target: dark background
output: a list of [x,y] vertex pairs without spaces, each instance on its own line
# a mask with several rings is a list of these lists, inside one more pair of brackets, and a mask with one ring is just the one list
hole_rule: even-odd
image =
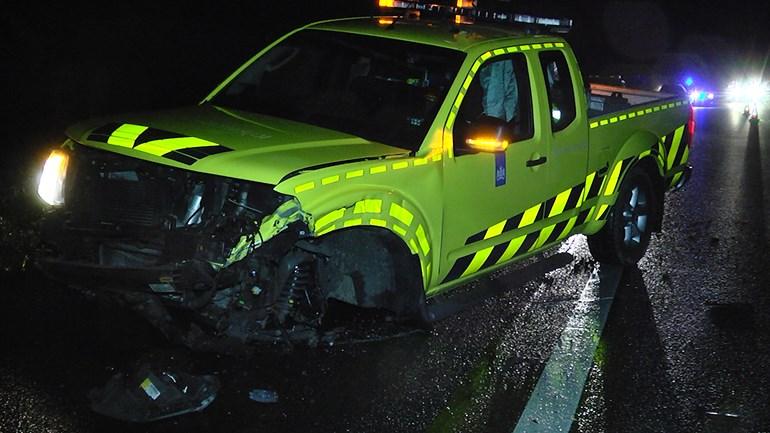
[[[62,2],[30,3],[0,16],[0,47],[3,114],[0,137],[3,143],[2,178],[4,182],[31,178],[17,171],[23,168],[34,169],[50,147],[61,142],[65,126],[83,118],[101,114],[195,104],[233,70],[261,48],[290,29],[315,20],[377,13],[376,0],[286,1],[155,3],[134,2],[112,3],[93,2],[86,6]],[[768,55],[769,2],[623,1],[504,1],[480,0],[481,7],[505,9],[549,16],[572,17],[576,24],[568,38],[579,56],[585,74],[622,74],[634,84],[654,86],[692,74],[700,82],[722,87],[728,78],[762,71]],[[645,80],[634,80],[643,72]]]
[[[114,344],[126,353],[106,350],[98,344],[114,337],[108,330],[123,328],[120,320],[105,332],[92,325],[102,320],[91,305],[63,287],[41,284],[38,272],[20,272],[37,232],[29,224],[37,218],[41,207],[34,194],[36,174],[48,150],[62,141],[65,126],[82,118],[116,112],[164,108],[196,103],[241,63],[287,30],[315,20],[373,13],[374,0],[294,1],[271,2],[257,0],[240,3],[123,3],[76,6],[64,3],[29,3],[0,15],[0,286],[5,350],[0,358],[0,413],[15,421],[1,425],[60,425],[75,418],[97,430],[125,431],[87,410],[86,389],[105,382],[119,359],[135,357],[150,332],[124,326],[136,339]],[[666,229],[639,270],[630,272],[625,291],[635,295],[618,300],[607,327],[606,372],[594,369],[584,395],[586,402],[576,417],[587,425],[575,431],[629,431],[679,425],[707,428],[661,428],[657,431],[768,431],[768,321],[766,201],[763,185],[770,185],[767,153],[761,153],[758,128],[749,128],[745,119],[728,111],[699,110],[698,151],[691,156],[697,169],[690,187],[669,201]],[[571,2],[515,1],[518,12],[575,18],[575,30],[568,36],[586,74],[644,72],[658,80],[676,80],[690,73],[700,82],[720,86],[731,78],[763,72],[769,48],[770,2],[643,1]],[[540,307],[520,315],[516,307],[527,302],[534,291],[510,291],[511,299],[487,304],[443,326],[427,346],[418,340],[420,359],[412,346],[371,352],[368,359],[379,363],[384,352],[396,366],[371,379],[376,385],[402,369],[401,358],[420,366],[427,355],[440,364],[428,364],[415,374],[441,393],[458,387],[491,340],[501,339],[500,347],[518,348],[502,358],[502,386],[532,379],[563,324],[554,318],[573,305],[550,299],[569,299],[571,292],[549,291]],[[226,375],[235,389],[286,383],[280,394],[337,401],[351,394],[358,405],[368,404],[368,399],[338,384],[356,385],[339,378],[360,377],[368,361],[351,351],[339,356],[296,357],[284,363],[266,361],[229,366],[230,372],[253,369],[252,376]],[[201,417],[185,419],[173,430],[186,431],[199,420],[204,431],[223,420],[249,431],[266,421],[285,426],[281,413],[256,406],[243,393],[231,392]],[[413,412],[442,402],[425,398],[421,387],[394,388],[383,399],[426,402],[406,407],[404,421],[423,423]],[[737,411],[746,430],[708,426]],[[306,361],[318,384],[293,376]],[[305,400],[292,409],[292,425],[301,425]],[[169,423],[135,427],[135,431],[169,431]],[[518,412],[506,401],[506,407],[491,405],[487,410],[506,415]],[[345,422],[346,418],[325,414],[312,422]],[[455,341],[471,342],[464,355],[456,353]],[[529,393],[511,396],[523,405]],[[381,413],[401,413],[386,404]],[[496,6],[512,9],[512,2],[497,2]],[[546,285],[575,289],[551,280]],[[274,366],[263,373],[252,366]],[[435,371],[448,372],[436,380]]]

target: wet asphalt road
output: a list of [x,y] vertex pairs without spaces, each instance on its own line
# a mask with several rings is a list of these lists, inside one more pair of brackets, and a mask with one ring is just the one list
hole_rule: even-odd
[[[545,265],[536,265],[525,274],[505,270],[462,289],[453,299],[478,292],[497,294],[437,322],[433,331],[372,343],[242,357],[195,355],[168,346],[153,330],[131,315],[99,307],[33,272],[1,271],[3,296],[0,313],[0,432],[191,432],[195,431],[270,432],[316,431],[321,432],[513,432],[568,321],[574,316],[594,265],[583,238],[577,236],[549,255]],[[698,131],[690,159],[696,170],[687,188],[668,197],[664,232],[656,236],[647,255],[637,267],[624,270],[596,351],[588,354],[594,358],[571,425],[572,432],[770,432],[770,273],[767,260],[770,195],[763,187],[770,184],[770,151],[762,139],[770,136],[768,121],[752,129],[743,116],[727,108],[697,110]],[[224,386],[216,401],[205,411],[151,424],[126,424],[97,415],[88,408],[87,392],[143,356],[171,362],[190,371],[216,373]],[[262,404],[248,399],[250,389],[274,389],[280,397],[277,404]],[[436,311],[452,311],[444,302]]]

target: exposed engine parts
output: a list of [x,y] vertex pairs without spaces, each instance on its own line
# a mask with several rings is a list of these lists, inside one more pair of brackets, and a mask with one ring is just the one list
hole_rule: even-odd
[[[331,302],[385,310],[394,317],[420,318],[424,301],[422,288],[393,275],[419,275],[419,272],[394,272],[420,263],[385,233],[372,228],[360,228],[354,237],[343,231],[318,239],[308,237],[307,219],[295,198],[279,194],[266,185],[189,172],[79,146],[73,159],[71,175],[66,179],[67,205],[43,220],[44,243],[37,260],[50,275],[95,294],[115,299],[133,308],[171,340],[198,350],[223,351],[250,343],[317,344],[330,336],[331,328],[325,323]],[[418,288],[411,297],[394,291],[409,284]]]

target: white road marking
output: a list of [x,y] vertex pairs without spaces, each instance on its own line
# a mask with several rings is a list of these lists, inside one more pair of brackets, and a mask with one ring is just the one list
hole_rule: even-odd
[[513,433],[569,432],[573,421],[603,328],[622,273],[622,267],[601,265],[594,270],[581,294],[574,311],[560,337],[515,428]]

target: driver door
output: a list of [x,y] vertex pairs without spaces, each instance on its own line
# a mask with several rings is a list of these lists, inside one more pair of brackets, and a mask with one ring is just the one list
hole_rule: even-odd
[[[464,277],[527,252],[534,246],[538,233],[534,228],[542,213],[540,204],[549,198],[548,177],[549,141],[541,139],[543,129],[535,113],[540,113],[538,99],[533,97],[530,83],[535,82],[532,65],[538,65],[523,52],[488,57],[480,66],[464,93],[454,124],[450,126],[453,157],[445,159],[444,172],[444,213],[441,282],[446,283]],[[508,146],[503,150],[480,150],[469,145],[469,140],[490,137],[475,137],[474,123],[494,117],[507,128]]]

